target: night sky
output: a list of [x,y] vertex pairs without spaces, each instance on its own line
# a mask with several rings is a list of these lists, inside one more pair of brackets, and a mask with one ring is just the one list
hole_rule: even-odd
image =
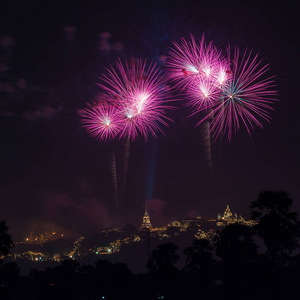
[[[300,213],[299,138],[299,23],[295,1],[272,2],[272,7],[265,1],[177,1],[36,1],[8,1],[0,3],[0,37],[11,36],[16,43],[10,49],[1,47],[0,96],[1,176],[0,187],[0,219],[6,220],[15,241],[23,239],[32,231],[36,233],[53,230],[74,236],[91,233],[101,228],[129,224],[140,225],[145,207],[148,198],[153,226],[163,225],[173,220],[198,215],[216,217],[229,204],[233,212],[249,217],[249,206],[262,190],[286,190],[294,201],[293,209]],[[252,49],[270,68],[269,75],[274,75],[279,96],[273,107],[271,123],[263,122],[264,129],[255,128],[251,138],[243,127],[228,144],[225,136],[212,144],[212,164],[209,163],[203,128],[194,126],[199,116],[188,117],[190,111],[180,94],[173,93],[175,109],[167,114],[173,121],[157,139],[151,138],[146,143],[142,137],[130,144],[127,175],[125,171],[126,141],[100,142],[88,136],[81,123],[80,111],[97,98],[101,74],[120,57],[129,58],[133,56],[155,60],[164,68],[159,57],[167,54],[174,41],[179,41],[180,36],[188,37],[190,33],[200,38],[204,32],[206,41],[213,40],[218,48],[226,49],[227,42],[242,49]],[[119,210],[115,208],[111,169],[113,155],[115,155],[119,190]],[[99,50],[100,32],[110,31],[112,50],[106,54]],[[73,41],[67,41],[63,30],[64,26],[74,26],[78,30]],[[112,46],[119,41],[124,44],[124,51],[117,50]],[[3,64],[10,69],[4,71]]]

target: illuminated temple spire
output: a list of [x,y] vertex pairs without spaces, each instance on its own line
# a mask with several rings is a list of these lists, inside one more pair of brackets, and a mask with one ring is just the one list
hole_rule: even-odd
[[226,218],[232,217],[232,214],[230,210],[229,205],[227,205],[226,209],[223,216],[223,219],[228,219]]
[[145,213],[143,218],[143,222],[142,223],[140,229],[151,229],[152,227],[150,220],[150,217],[148,213],[147,207],[146,205]]

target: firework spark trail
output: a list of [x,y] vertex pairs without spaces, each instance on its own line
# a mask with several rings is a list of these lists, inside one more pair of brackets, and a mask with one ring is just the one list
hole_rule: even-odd
[[111,160],[110,162],[111,166],[111,170],[112,180],[114,188],[114,198],[115,204],[117,211],[119,208],[118,189],[117,171],[116,166],[116,160],[115,153],[113,152],[111,152]]
[[146,201],[152,199],[153,197],[154,186],[155,180],[155,173],[157,161],[157,155],[159,147],[158,144],[158,140],[152,138],[149,142],[149,146],[147,149],[147,157],[146,178]]
[[[174,43],[174,49],[170,52],[167,67],[169,71],[168,77],[174,83],[176,88],[188,96],[188,102],[193,108],[192,116],[198,112],[206,114],[196,125],[204,123],[207,151],[212,170],[211,133],[215,139],[227,133],[227,140],[231,140],[232,134],[237,132],[242,124],[250,135],[255,126],[263,127],[260,119],[270,121],[269,110],[273,109],[271,105],[276,100],[278,94],[274,87],[273,77],[266,77],[269,67],[258,60],[258,55],[253,56],[251,51],[246,51],[241,55],[238,48],[234,49],[232,59],[230,46],[227,50],[227,59],[210,41],[207,45],[204,41],[204,35],[198,43],[192,35],[189,42],[182,38],[180,43]],[[105,103],[95,105],[83,111],[83,123],[90,135],[100,140],[123,138],[127,139],[124,157],[124,187],[125,189],[130,147],[130,141],[142,135],[146,141],[149,136],[156,137],[157,132],[162,132],[161,125],[168,126],[167,121],[171,120],[166,115],[166,110],[172,108],[166,103],[170,101],[166,81],[167,77],[160,72],[155,64],[140,60],[132,59],[130,63],[118,61],[115,68],[111,66],[106,76],[103,77],[105,83],[100,85],[104,90],[103,98]],[[116,161],[115,156],[111,163],[114,168],[114,181],[117,189]]]
[[[200,110],[209,110],[221,96],[221,88],[225,86],[230,76],[229,69],[229,65],[226,59],[221,55],[221,51],[217,50],[213,43],[206,44],[203,35],[201,40],[198,43],[192,35],[189,41],[182,38],[180,43],[174,43],[175,49],[171,51],[167,66],[169,71],[169,77],[175,84],[176,88],[184,92],[187,97],[189,103],[193,108],[195,114]],[[203,135],[206,152],[208,167],[211,173],[213,172],[212,161],[211,144],[210,119],[208,119],[204,125]]]
[[134,140],[140,133],[147,140],[149,134],[156,136],[156,131],[161,131],[159,124],[167,126],[166,120],[170,120],[165,116],[165,111],[167,107],[165,104],[168,94],[164,86],[165,82],[165,78],[157,68],[155,64],[150,64],[147,68],[146,61],[132,59],[129,64],[126,60],[124,64],[119,60],[116,65],[116,68],[111,67],[108,71],[108,75],[104,77],[105,85],[101,85],[104,89],[109,97],[117,100],[114,103],[120,113],[119,126],[120,129],[119,134],[119,138],[126,138],[124,157],[124,164],[122,190],[122,194],[125,194],[130,151],[130,140]]
[[208,166],[209,170],[212,175],[213,172],[212,153],[211,145],[210,126],[210,122],[208,121],[207,120],[204,124],[205,132],[205,143],[207,156]]
[[130,153],[130,141],[129,136],[126,140],[125,148],[124,153],[124,162],[123,179],[123,193],[125,193],[127,178],[127,174],[129,161]]
[[[93,137],[99,140],[104,140],[111,139],[116,137],[119,131],[119,126],[118,122],[120,117],[118,112],[114,106],[109,105],[105,96],[101,95],[100,99],[101,103],[93,103],[90,107],[85,109],[82,114],[83,127],[85,127],[88,133]],[[110,166],[113,186],[114,192],[114,201],[117,210],[119,206],[118,193],[118,185],[115,154],[113,150],[110,156]]]
[[[82,115],[83,119],[83,125],[91,136],[100,140],[105,140],[119,138],[126,138],[126,142],[124,156],[124,172],[122,190],[125,191],[130,150],[130,141],[142,135],[146,141],[149,134],[155,137],[158,131],[162,132],[160,125],[168,126],[167,121],[170,120],[166,115],[166,110],[172,108],[166,104],[170,101],[168,92],[165,82],[165,77],[159,70],[155,64],[151,63],[147,65],[146,61],[132,59],[130,63],[118,61],[115,68],[111,66],[108,70],[108,74],[103,78],[105,83],[100,85],[105,90],[100,99],[102,103],[96,103],[83,111]],[[111,170],[114,188],[114,198],[117,209],[119,205],[118,194],[118,185],[115,154],[113,153],[111,157]]]

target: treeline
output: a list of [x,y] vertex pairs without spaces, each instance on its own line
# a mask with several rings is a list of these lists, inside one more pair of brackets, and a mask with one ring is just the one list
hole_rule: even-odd
[[300,256],[299,252],[300,228],[296,213],[290,211],[292,201],[286,192],[265,191],[260,194],[257,200],[251,203],[251,217],[259,223],[253,227],[250,227],[236,223],[227,226],[218,232],[213,240],[199,239],[184,250],[185,264],[182,269],[178,269],[176,265],[179,259],[177,246],[172,243],[162,244],[152,251],[147,266],[148,272],[144,274],[133,274],[124,263],[112,263],[107,260],[99,260],[93,265],[81,265],[75,260],[65,260],[61,265],[41,271],[33,270],[26,276],[20,276],[20,269],[16,263],[3,263],[0,269],[0,299],[76,299],[80,300],[121,299],[248,299],[298,299],[300,276]]

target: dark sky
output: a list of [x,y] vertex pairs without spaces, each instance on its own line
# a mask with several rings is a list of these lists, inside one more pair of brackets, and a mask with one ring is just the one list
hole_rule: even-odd
[[[8,35],[14,38],[15,46],[1,49],[1,63],[9,67],[9,71],[0,71],[1,92],[0,97],[1,174],[0,191],[0,218],[7,221],[14,240],[24,239],[32,231],[55,230],[75,235],[95,232],[98,228],[132,223],[138,226],[143,218],[145,199],[149,199],[153,226],[165,224],[172,219],[198,215],[215,217],[224,210],[227,203],[233,211],[248,217],[250,204],[262,190],[286,190],[294,201],[293,209],[300,212],[299,149],[299,26],[296,4],[292,1],[274,2],[269,6],[266,1],[179,1],[93,1],[45,1],[49,3],[25,1],[21,4],[15,1],[7,1],[0,6],[0,36]],[[265,129],[256,129],[250,137],[242,128],[229,143],[222,137],[212,144],[212,168],[209,164],[207,148],[202,127],[194,128],[196,117],[188,118],[189,112],[180,96],[176,94],[178,108],[169,114],[173,121],[156,140],[151,138],[146,144],[143,138],[130,143],[127,175],[125,175],[126,141],[100,142],[89,137],[82,127],[78,112],[94,99],[100,91],[96,84],[107,66],[115,62],[118,56],[127,58],[132,56],[158,60],[161,55],[167,54],[173,41],[190,33],[200,38],[204,32],[207,41],[213,40],[218,48],[225,49],[228,42],[243,49],[250,49],[259,54],[265,64],[270,64],[270,75],[276,75],[276,82],[280,101],[274,103],[271,124],[264,122]],[[99,49],[99,33],[105,31],[111,32],[111,44],[121,41],[124,45],[123,54],[117,54],[114,50],[104,55]],[[114,185],[112,179],[112,160],[114,156],[116,161],[120,209],[116,211],[114,203]],[[64,39],[63,26],[74,25],[77,30],[75,40],[68,42]]]

